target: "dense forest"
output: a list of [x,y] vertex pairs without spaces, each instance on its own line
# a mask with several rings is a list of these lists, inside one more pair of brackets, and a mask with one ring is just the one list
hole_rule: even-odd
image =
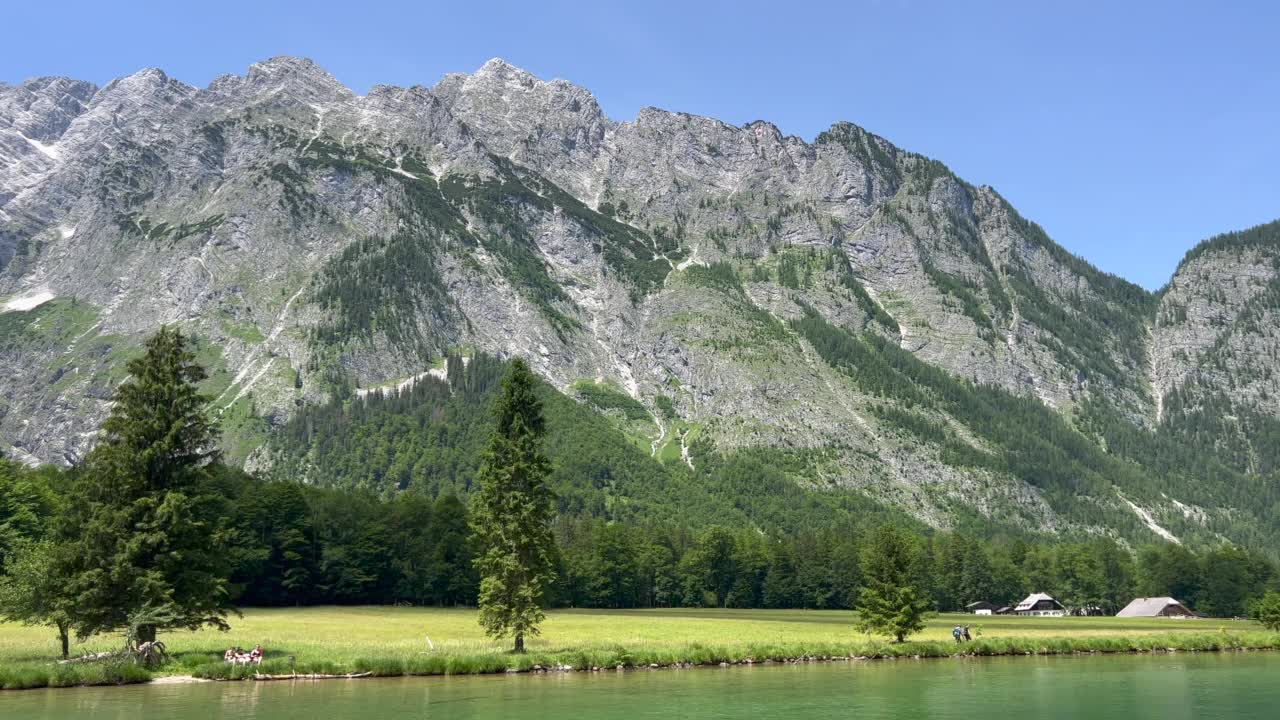
[[[236,603],[245,605],[366,604],[474,605],[478,579],[472,565],[466,505],[453,493],[432,498],[409,492],[382,498],[369,491],[318,488],[291,482],[265,481],[222,466],[208,480],[211,492],[224,499],[221,520],[229,536],[230,581]],[[560,513],[555,524],[557,579],[548,598],[555,607],[685,607],[856,608],[861,564],[871,526],[853,519],[842,525],[774,534],[730,527],[612,522],[585,514]],[[1051,543],[1006,537],[984,540],[963,532],[912,533],[920,547],[916,584],[926,589],[932,608],[956,611],[971,602],[1013,603],[1032,592],[1049,592],[1069,606],[1113,613],[1135,596],[1172,595],[1209,616],[1244,615],[1248,601],[1280,583],[1274,564],[1264,556],[1228,545],[1198,553],[1175,544],[1147,545],[1134,554],[1106,539]],[[0,461],[0,568],[25,541],[41,537],[65,502],[66,473],[47,469],[30,471],[10,461]]]

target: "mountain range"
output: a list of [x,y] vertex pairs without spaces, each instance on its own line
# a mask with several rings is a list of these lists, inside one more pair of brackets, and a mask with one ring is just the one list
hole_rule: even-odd
[[[142,339],[164,323],[194,337],[229,457],[253,470],[324,482],[411,489],[413,478],[337,471],[330,449],[359,404],[431,385],[457,392],[462,358],[523,356],[551,387],[607,421],[613,437],[666,474],[696,484],[703,468],[736,457],[762,458],[802,492],[861,498],[934,527],[985,526],[995,531],[1110,535],[1123,540],[1272,545],[1280,538],[1279,374],[1280,223],[1214,237],[1190,251],[1166,286],[1155,293],[1097,269],[1057,244],[990,187],[971,185],[937,162],[842,121],[808,142],[761,120],[739,127],[706,117],[645,107],[632,122],[609,119],[588,90],[562,80],[545,81],[497,59],[428,87],[377,86],[359,96],[309,60],[278,56],[197,89],[152,68],[104,85],[48,76],[0,88],[0,445],[24,461],[74,464],[84,456]],[[324,437],[297,427],[322,407],[347,415]],[[369,459],[373,467],[412,466],[416,458]],[[447,403],[448,393],[418,393],[427,402]]]

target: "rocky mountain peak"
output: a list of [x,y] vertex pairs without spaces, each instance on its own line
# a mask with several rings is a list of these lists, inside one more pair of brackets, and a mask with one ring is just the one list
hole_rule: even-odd
[[210,90],[245,101],[254,102],[278,101],[284,99],[307,105],[324,105],[352,99],[356,94],[311,59],[288,56],[277,56],[251,65],[245,76],[221,76],[210,85]]
[[744,125],[744,129],[748,130],[758,139],[766,139],[776,143],[782,141],[784,136],[779,128],[775,125],[767,121],[761,120],[755,120]]
[[486,135],[505,153],[537,131],[571,137],[579,128],[588,135],[598,135],[610,124],[593,94],[584,88],[564,80],[545,81],[498,58],[493,58],[472,75],[458,74],[448,75],[433,91],[455,108],[457,113],[470,124],[487,128]]
[[83,111],[98,88],[94,84],[64,77],[46,76],[27,80],[16,86],[0,85],[0,127],[9,127],[21,133],[27,138],[46,143],[54,141],[62,134],[73,119]]
[[310,59],[291,56],[277,56],[252,64],[247,71],[246,79],[253,84],[275,86],[291,84],[318,84],[334,88],[345,87],[329,72]]
[[87,100],[98,89],[94,83],[62,76],[40,76],[30,78],[15,86],[0,82],[0,92],[6,90],[20,90],[31,96],[56,101],[63,95],[69,95],[81,101]]
[[[84,113],[97,89],[94,84],[61,77],[41,77],[28,80],[17,86],[0,84],[0,222],[13,216],[4,209],[9,202],[58,165],[62,157],[58,143],[73,121]],[[0,265],[7,261],[12,251],[0,232]]]
[[473,75],[478,76],[495,76],[504,80],[511,79],[530,87],[541,81],[531,73],[510,63],[499,57],[494,57],[484,63]]
[[195,88],[169,76],[159,68],[146,68],[124,77],[112,81],[95,93],[86,110],[86,115],[94,115],[99,122],[117,124],[113,119],[118,112],[135,116],[147,114],[162,106],[170,106],[196,95],[199,91]]
[[595,97],[586,89],[564,80],[545,81],[496,57],[471,75],[455,74],[446,76],[432,92],[495,153],[543,171],[554,172],[555,178],[577,193],[592,197],[602,192],[595,169],[606,149],[606,138],[615,126],[604,114]]
[[103,92],[145,92],[175,84],[190,87],[169,77],[162,69],[152,67],[139,70],[134,73],[112,81],[103,88]]

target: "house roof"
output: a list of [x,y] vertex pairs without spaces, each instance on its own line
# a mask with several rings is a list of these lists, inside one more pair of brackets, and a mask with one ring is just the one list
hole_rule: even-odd
[[1060,603],[1046,593],[1033,593],[1023,600],[1015,607],[1015,611],[1028,610],[1032,608],[1038,603],[1046,600],[1060,607]]
[[1151,617],[1160,615],[1169,605],[1177,605],[1189,613],[1192,612],[1173,597],[1144,597],[1135,599],[1118,613],[1116,617]]
[[976,608],[980,609],[989,608],[993,608],[997,607],[994,604],[987,601],[977,601],[964,606],[968,609],[972,609]]

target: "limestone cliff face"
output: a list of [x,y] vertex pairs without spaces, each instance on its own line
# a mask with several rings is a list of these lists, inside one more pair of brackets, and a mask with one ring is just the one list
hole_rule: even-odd
[[[563,81],[545,82],[496,59],[471,76],[449,76],[434,91],[492,150],[545,176],[593,208],[617,212],[641,228],[671,227],[682,232],[680,252],[703,263],[746,257],[766,261],[793,248],[840,248],[867,291],[889,303],[904,344],[925,359],[965,377],[1036,395],[1053,406],[1068,405],[1084,394],[1090,382],[1119,389],[1136,413],[1149,412],[1149,396],[1141,382],[1129,382],[1146,361],[1144,347],[1097,320],[1097,313],[1141,314],[1144,292],[1100,273],[1063,251],[989,189],[967,185],[938,163],[904,151],[854,126],[840,123],[810,145],[762,121],[739,128],[711,119],[647,108],[632,122],[610,122],[588,92]],[[1018,310],[1024,304],[1055,304],[1075,324],[1069,327],[1041,327]],[[1078,328],[1102,334],[1093,357],[1072,357],[1076,338],[1058,337]]]
[[[82,113],[97,88],[89,83],[60,78],[35,78],[15,87],[0,83],[0,208],[4,208],[25,189],[39,180],[59,163],[62,154],[55,145],[73,120]],[[16,234],[6,234],[0,242],[0,263],[7,263],[15,251]],[[10,223],[15,219],[8,212],[0,211],[0,221]]]
[[[102,87],[59,78],[0,87],[0,293],[4,338],[0,353],[0,440],[21,457],[72,463],[89,448],[123,363],[159,324],[176,324],[198,337],[232,456],[265,462],[253,449],[301,403],[417,376],[444,350],[461,347],[526,357],[541,374],[566,391],[582,381],[610,383],[653,410],[652,447],[697,436],[717,446],[834,449],[824,480],[870,493],[944,526],[957,507],[1052,528],[1060,522],[1037,489],[1013,478],[943,463],[938,450],[886,426],[870,408],[881,402],[830,364],[789,323],[812,312],[853,333],[872,332],[955,376],[1033,398],[1068,416],[1081,401],[1102,400],[1140,426],[1156,422],[1163,393],[1189,376],[1221,337],[1220,320],[1241,317],[1254,274],[1269,284],[1273,270],[1263,258],[1243,257],[1206,273],[1186,266],[1161,300],[1160,319],[1185,306],[1186,321],[1150,323],[1155,297],[1066,253],[989,188],[971,186],[938,163],[843,122],[808,143],[761,121],[737,128],[717,120],[649,108],[627,123],[607,118],[589,91],[560,80],[546,82],[496,59],[471,75],[450,75],[433,88],[379,86],[359,97],[310,61],[276,57],[200,90],[149,69]],[[1229,308],[1209,296],[1215,273],[1233,274],[1240,289]],[[1243,330],[1223,341],[1243,354],[1259,342]],[[983,444],[950,419],[939,417],[980,450]],[[1250,393],[1272,392],[1268,375]]]
[[1276,364],[1280,354],[1280,223],[1272,223],[1241,232],[1229,233],[1206,241],[1189,253],[1161,293],[1152,333],[1152,383],[1161,422],[1185,422],[1201,414],[1198,426],[1213,420],[1224,444],[1235,444],[1246,452],[1240,463],[1255,470],[1270,463],[1263,456],[1273,439],[1268,426],[1280,417],[1276,399],[1280,390]]

